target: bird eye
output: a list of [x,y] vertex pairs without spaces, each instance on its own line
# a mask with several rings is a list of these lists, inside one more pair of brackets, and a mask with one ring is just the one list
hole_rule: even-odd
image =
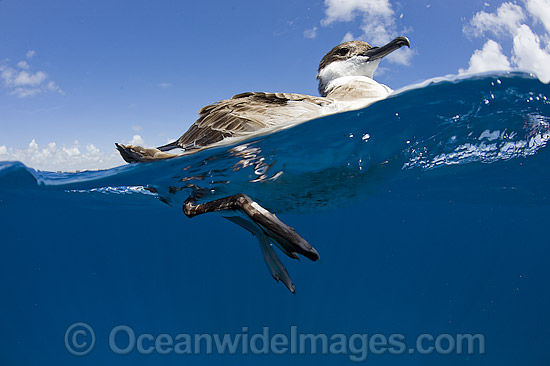
[[336,53],[341,56],[346,56],[348,54],[349,50],[348,48],[343,48],[341,49]]

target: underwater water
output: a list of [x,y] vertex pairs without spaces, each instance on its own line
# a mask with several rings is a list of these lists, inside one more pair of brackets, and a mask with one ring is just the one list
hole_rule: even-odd
[[[156,163],[129,165],[96,172],[58,173],[36,171],[16,162],[0,162],[0,296],[0,365],[192,364],[257,365],[301,364],[460,365],[547,365],[550,361],[550,232],[550,153],[546,145],[550,137],[550,88],[528,74],[509,72],[434,82],[410,88],[364,109],[320,118],[273,134]],[[296,295],[270,277],[254,236],[215,213],[188,219],[180,207],[191,192],[200,192],[204,201],[244,192],[300,233],[320,253],[321,261],[293,260],[280,254],[296,286]],[[216,336],[240,341],[233,351],[217,349]],[[458,348],[462,335],[476,336],[471,352]]]

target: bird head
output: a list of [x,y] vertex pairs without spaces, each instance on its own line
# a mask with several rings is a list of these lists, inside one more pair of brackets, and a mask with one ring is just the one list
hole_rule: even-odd
[[403,46],[411,47],[409,40],[405,37],[400,36],[394,39],[384,46],[378,47],[374,47],[363,41],[351,41],[340,44],[327,53],[320,62],[317,78],[319,79],[319,91],[321,95],[326,96],[326,89],[330,82],[341,77],[350,76],[362,76],[372,78],[375,71],[382,58]]

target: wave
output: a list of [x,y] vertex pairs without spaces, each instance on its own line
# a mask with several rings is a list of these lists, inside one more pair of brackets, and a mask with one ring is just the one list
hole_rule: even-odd
[[472,199],[510,199],[531,204],[546,204],[547,188],[539,182],[547,181],[549,157],[545,147],[550,137],[550,104],[549,87],[527,73],[503,73],[470,76],[466,78],[438,79],[404,89],[383,100],[362,109],[323,117],[268,135],[255,137],[227,146],[220,146],[173,159],[151,163],[127,165],[107,170],[64,173],[37,171],[17,162],[0,162],[0,189],[14,191],[62,192],[72,196],[91,196],[114,201],[120,196],[139,197],[150,200],[152,196],[178,208],[194,189],[204,193],[203,201],[238,193],[246,193],[274,212],[305,212],[347,203],[358,197],[365,197],[378,192],[398,198],[446,197],[454,191],[471,192]]

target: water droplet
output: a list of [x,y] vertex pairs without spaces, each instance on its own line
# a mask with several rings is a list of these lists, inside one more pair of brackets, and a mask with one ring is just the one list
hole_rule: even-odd
[[369,137],[370,139],[370,134],[367,133],[362,136],[362,140],[367,141],[368,141]]

